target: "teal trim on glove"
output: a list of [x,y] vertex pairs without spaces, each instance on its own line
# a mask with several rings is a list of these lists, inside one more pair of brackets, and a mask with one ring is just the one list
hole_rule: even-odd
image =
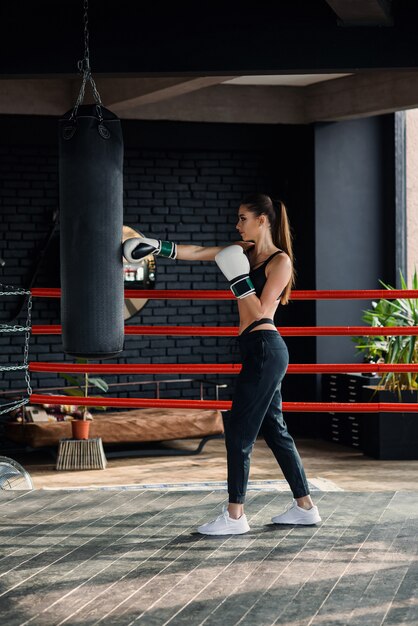
[[230,284],[230,288],[232,292],[236,298],[241,299],[253,294],[255,294],[255,289],[253,283],[248,275],[243,275],[235,278]]
[[160,240],[160,247],[157,253],[158,256],[161,256],[173,259],[176,259],[177,255],[177,246],[174,242],[164,241]]

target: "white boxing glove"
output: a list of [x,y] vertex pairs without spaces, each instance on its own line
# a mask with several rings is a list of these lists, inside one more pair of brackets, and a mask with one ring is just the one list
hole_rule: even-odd
[[248,259],[245,255],[242,247],[237,245],[231,245],[221,250],[215,257],[215,261],[224,275],[230,283],[230,289],[236,298],[241,299],[253,294],[255,294],[255,288],[249,276],[250,266]]
[[134,263],[139,261],[150,254],[153,254],[174,259],[177,257],[177,244],[170,242],[142,237],[144,238],[134,237],[126,240],[123,244],[123,255],[128,262]]

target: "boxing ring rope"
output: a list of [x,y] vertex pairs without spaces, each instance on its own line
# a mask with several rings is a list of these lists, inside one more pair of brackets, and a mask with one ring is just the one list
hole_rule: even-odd
[[[185,374],[238,374],[241,370],[241,364],[122,364],[75,364],[52,362],[30,362],[29,367],[29,372],[50,372],[71,373],[106,374],[164,374],[168,373]],[[303,373],[307,374],[334,373],[401,372],[418,372],[418,364],[289,364],[286,373]]]
[[[163,400],[139,398],[123,398],[83,397],[79,399],[83,406],[103,406],[131,408],[145,407],[172,408],[215,409],[223,411],[231,409],[232,401],[190,400],[183,400],[169,399]],[[328,412],[392,412],[396,411],[409,412],[417,412],[418,404],[406,403],[332,403],[310,402],[282,402],[282,408],[284,412],[316,412],[321,411]],[[44,404],[69,405],[70,396],[50,396],[31,394],[30,401],[35,404]]]
[[[418,326],[414,327],[389,327],[381,328],[377,327],[355,326],[325,326],[321,327],[315,326],[296,326],[292,327],[276,327],[282,336],[342,336],[346,335],[359,336],[367,336],[418,335]],[[125,327],[125,335],[147,335],[170,336],[238,336],[240,328],[231,326],[224,327],[177,326],[139,326],[129,325]],[[32,334],[36,335],[45,334],[61,335],[61,325],[34,325],[32,328]]]
[[[29,372],[49,372],[140,374],[189,373],[210,374],[239,374],[242,364],[75,364],[52,362],[30,362],[26,367]],[[103,406],[137,408],[153,407],[168,408],[190,408],[230,410],[232,401],[179,400],[167,399],[83,397],[80,401],[86,406]],[[418,326],[395,327],[327,326],[323,327],[276,327],[282,336],[369,336],[418,335]],[[324,402],[282,402],[283,411],[296,412],[360,412],[364,413],[401,411],[408,412],[418,412],[418,403],[346,403]],[[383,298],[388,300],[399,298],[418,298],[418,290],[386,290],[303,290],[291,292],[291,300],[331,300]],[[418,364],[289,364],[287,373],[297,374],[391,372],[418,372]],[[238,336],[239,327],[159,326],[125,326],[125,335]],[[236,297],[229,291],[211,290],[125,290],[125,298],[215,300],[232,300]],[[54,396],[31,393],[27,401],[36,404],[68,404],[69,396]],[[62,294],[60,289],[35,288],[30,290],[31,296],[59,298]],[[38,325],[32,327],[32,334],[61,334],[61,325]]]
[[[418,298],[418,290],[399,290],[385,289],[383,290],[296,290],[291,292],[290,300],[324,300],[369,299],[377,298],[382,299],[413,298]],[[234,300],[236,299],[230,290],[133,290],[125,289],[124,293],[126,298],[163,299],[220,300]],[[34,288],[30,290],[33,297],[42,297],[61,298],[61,289],[57,288]]]

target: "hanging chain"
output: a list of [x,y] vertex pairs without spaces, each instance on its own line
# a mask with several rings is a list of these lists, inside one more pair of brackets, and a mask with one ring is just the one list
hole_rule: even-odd
[[[23,288],[16,287],[7,285],[0,283],[0,296],[21,295],[28,295],[32,292]],[[3,290],[5,289],[6,291]]]
[[25,341],[24,352],[24,360],[23,365],[26,369],[25,374],[25,379],[27,387],[27,400],[29,403],[29,399],[32,392],[29,369],[29,349],[31,329],[32,298],[31,293],[28,298],[27,316],[26,323]]
[[[83,17],[84,21],[84,42],[85,46],[84,51],[84,58],[89,64],[89,42],[88,19],[88,0],[84,0],[84,13]],[[81,63],[79,60],[79,64]]]
[[[31,295],[30,289],[29,290],[0,283],[0,296],[4,296]],[[0,323],[0,333],[5,332],[9,333],[30,331],[30,327],[18,325],[12,325]],[[17,368],[20,369],[20,367]]]
[[4,404],[0,405],[0,415],[8,413],[29,403],[29,399],[32,392],[29,369],[29,349],[31,329],[32,295],[30,291],[20,288],[4,285],[0,283],[0,295],[28,295],[27,317],[25,326],[9,326],[6,324],[0,324],[0,331],[11,332],[25,332],[24,354],[23,365],[0,366],[0,370],[5,372],[10,371],[25,370],[25,376],[27,397]]
[[0,333],[3,332],[23,332],[27,330],[27,327],[17,325],[11,326],[10,326],[6,324],[0,324]]
[[26,398],[19,401],[16,401],[0,405],[0,415],[2,415],[8,413],[21,407],[27,404],[28,404],[29,400]]
[[79,71],[83,76],[81,88],[75,105],[70,117],[70,121],[72,121],[76,118],[79,106],[83,102],[85,94],[85,89],[88,80],[90,82],[96,104],[96,109],[100,124],[103,120],[102,108],[103,104],[94,80],[91,74],[89,50],[88,10],[88,0],[84,0],[84,13],[83,17],[84,21],[84,58],[78,61],[77,67]]

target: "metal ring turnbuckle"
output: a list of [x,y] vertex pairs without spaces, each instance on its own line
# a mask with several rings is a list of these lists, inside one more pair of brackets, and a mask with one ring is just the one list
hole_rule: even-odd
[[109,139],[110,137],[110,133],[106,126],[102,123],[101,122],[98,126],[98,130],[100,135],[105,139]]
[[76,125],[75,123],[64,127],[63,132],[63,139],[65,140],[69,140],[74,136],[76,129]]

